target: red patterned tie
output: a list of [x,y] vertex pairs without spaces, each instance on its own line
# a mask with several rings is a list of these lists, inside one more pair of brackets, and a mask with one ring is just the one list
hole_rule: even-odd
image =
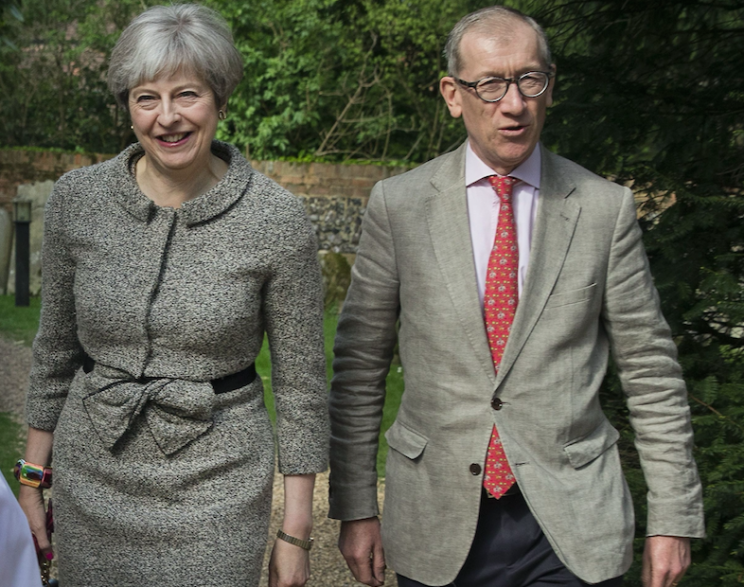
[[[484,308],[486,327],[494,368],[498,372],[516,310],[518,299],[518,263],[519,257],[515,222],[512,204],[512,187],[518,181],[511,177],[489,176],[489,180],[500,200],[500,207],[494,245],[489,258],[485,287]],[[487,453],[485,472],[483,482],[485,488],[492,496],[498,499],[515,483],[514,475],[508,462],[497,430],[494,425]]]

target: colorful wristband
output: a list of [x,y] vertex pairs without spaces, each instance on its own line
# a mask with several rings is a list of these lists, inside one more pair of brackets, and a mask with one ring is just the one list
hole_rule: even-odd
[[50,488],[52,485],[52,467],[45,467],[26,462],[24,459],[19,459],[15,465],[14,470],[14,475],[21,484],[36,488]]

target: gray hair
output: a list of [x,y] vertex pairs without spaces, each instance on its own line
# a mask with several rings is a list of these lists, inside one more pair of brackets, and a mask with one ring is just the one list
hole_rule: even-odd
[[193,4],[177,4],[169,6],[156,6],[145,11],[135,18],[122,33],[112,52],[108,73],[108,86],[119,104],[126,108],[130,90],[145,81],[150,81],[162,76],[170,76],[181,70],[198,76],[211,88],[218,106],[223,106],[243,76],[243,66],[240,54],[234,45],[233,38],[227,23],[218,13],[205,7]]
[[535,20],[515,9],[497,5],[478,10],[463,17],[453,28],[448,36],[444,51],[444,55],[447,61],[448,73],[453,76],[457,76],[462,66],[460,47],[462,39],[467,32],[490,33],[494,35],[501,35],[508,36],[512,34],[512,26],[515,20],[523,22],[532,28],[537,33],[540,56],[546,68],[552,64],[548,40],[544,31]]

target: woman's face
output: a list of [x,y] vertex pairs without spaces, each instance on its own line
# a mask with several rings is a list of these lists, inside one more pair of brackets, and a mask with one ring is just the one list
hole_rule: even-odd
[[145,151],[149,165],[154,165],[158,171],[167,175],[183,170],[196,171],[193,167],[208,166],[211,158],[210,146],[218,124],[218,108],[212,91],[206,83],[196,76],[179,71],[171,77],[158,78],[132,88],[129,94],[129,110],[135,133]]

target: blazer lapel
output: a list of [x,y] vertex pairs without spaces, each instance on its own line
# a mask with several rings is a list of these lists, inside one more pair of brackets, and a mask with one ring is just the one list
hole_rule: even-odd
[[518,308],[496,382],[497,386],[502,381],[515,361],[537,321],[544,307],[562,268],[581,210],[580,206],[569,198],[576,185],[560,171],[560,159],[541,146],[541,184],[537,216],[532,238],[529,266]]
[[442,163],[439,169],[430,180],[436,191],[426,200],[425,209],[432,246],[446,287],[463,328],[473,348],[474,356],[478,358],[491,381],[496,382],[478,294],[469,223],[464,175],[465,145],[463,145]]

